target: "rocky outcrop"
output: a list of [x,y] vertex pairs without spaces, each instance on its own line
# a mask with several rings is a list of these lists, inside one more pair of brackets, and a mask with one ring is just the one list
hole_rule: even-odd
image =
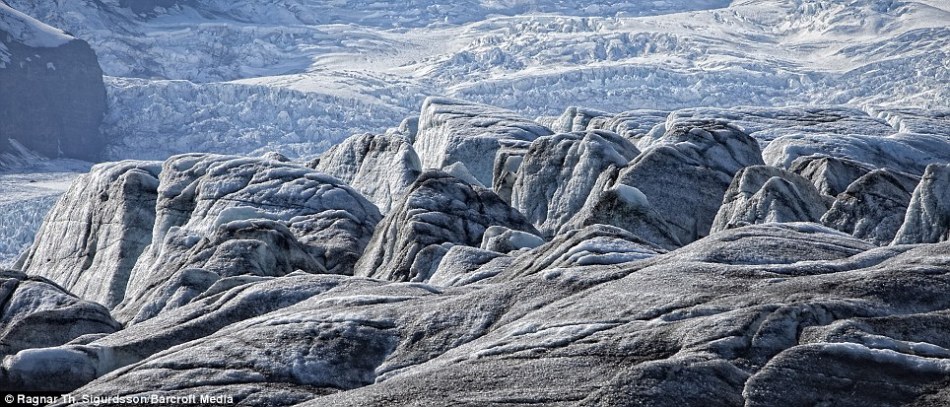
[[86,42],[72,37],[57,29],[48,26],[4,4],[0,4],[0,167],[21,163],[24,157],[34,152],[46,157],[67,157],[93,161],[100,159],[105,143],[99,129],[106,107],[106,96],[101,70],[95,54]]
[[[106,308],[99,304],[79,299],[48,280],[38,277],[32,277],[15,271],[0,271],[0,355],[5,357],[27,349],[51,347],[64,344],[84,335],[113,333],[122,327],[113,320]],[[13,390],[18,388],[15,383],[10,383],[4,375],[0,374],[0,389]],[[3,365],[7,365],[9,361],[5,359]]]
[[820,193],[834,197],[843,192],[854,181],[873,170],[872,166],[851,160],[818,155],[798,157],[789,167],[789,171],[804,177],[813,183]]
[[839,195],[829,210],[822,217],[821,221],[825,225],[878,245],[887,245],[893,240],[902,224],[914,189],[920,179],[915,177],[885,169],[872,171],[853,182],[844,192]]
[[355,189],[376,205],[382,213],[386,213],[421,172],[421,164],[410,142],[401,136],[364,134],[350,137],[310,162],[308,167],[338,178]]
[[433,168],[440,169],[457,162],[462,162],[483,185],[491,185],[494,158],[502,140],[512,140],[531,141],[541,136],[551,135],[551,130],[534,122],[520,117],[512,112],[493,107],[444,98],[429,97],[424,102],[418,125],[418,130],[413,145],[421,159],[423,168]]
[[631,142],[614,133],[602,131],[591,131],[579,133],[566,133],[540,138],[532,143],[521,164],[512,191],[511,205],[517,209],[548,238],[554,235],[586,202],[595,182],[609,166],[624,166],[639,153]]
[[662,136],[652,135],[640,140],[650,146],[620,172],[617,182],[637,189],[645,196],[652,206],[670,226],[672,235],[682,244],[686,244],[704,236],[708,233],[728,187],[736,173],[744,167],[762,164],[759,147],[755,140],[736,128],[722,123],[701,121],[689,122],[684,121],[665,131]]
[[51,211],[36,236],[33,245],[16,266],[25,273],[48,278],[84,299],[97,302],[111,308],[123,300],[132,270],[138,257],[151,242],[161,163],[151,162],[124,161],[124,162],[96,165],[90,172],[79,177]]
[[817,190],[807,179],[787,171],[771,166],[758,165],[744,168],[737,173],[724,196],[722,204],[713,222],[710,233],[747,225],[765,223],[818,222],[828,209],[827,204]]
[[950,165],[941,165],[933,164],[928,166],[920,182],[914,190],[902,224],[894,239],[893,244],[931,243],[942,242],[950,239]]
[[492,226],[501,226],[534,234],[538,233],[524,217],[489,190],[471,185],[439,170],[428,170],[422,174],[410,188],[406,196],[378,225],[366,252],[356,265],[356,275],[365,276],[393,281],[426,281],[436,269],[440,260],[452,245],[480,246],[486,229]]
[[264,159],[194,154],[172,157],[164,163],[159,182],[155,224],[150,245],[138,259],[129,279],[125,300],[114,311],[121,321],[140,322],[188,303],[221,279],[241,275],[272,276],[284,275],[299,269],[311,273],[352,274],[353,266],[365,247],[380,216],[375,206],[352,189],[336,179],[301,166]]

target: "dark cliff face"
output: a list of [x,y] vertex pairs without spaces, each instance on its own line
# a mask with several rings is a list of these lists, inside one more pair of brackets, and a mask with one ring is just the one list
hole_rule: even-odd
[[18,40],[15,35],[0,29],[0,41],[5,49],[6,59],[0,59],[0,166],[4,165],[3,161],[22,155],[11,139],[28,149],[47,157],[66,157],[94,161],[100,159],[104,143],[99,127],[106,109],[106,96],[101,69],[95,54],[86,42],[76,39],[56,47],[32,47]]

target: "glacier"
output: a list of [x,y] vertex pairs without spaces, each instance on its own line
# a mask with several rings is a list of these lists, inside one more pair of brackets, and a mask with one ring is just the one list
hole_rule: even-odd
[[249,406],[528,405],[573,406],[770,406],[775,405],[910,406],[950,404],[950,260],[950,103],[950,4],[943,0],[767,0],[561,1],[487,0],[390,2],[358,0],[0,0],[0,70],[14,62],[52,77],[92,66],[37,60],[20,43],[59,48],[68,44],[95,52],[102,87],[94,97],[61,93],[65,100],[106,104],[95,134],[99,155],[78,158],[12,139],[0,162],[0,393],[48,392],[73,395],[52,405],[90,406],[103,397],[211,397]]

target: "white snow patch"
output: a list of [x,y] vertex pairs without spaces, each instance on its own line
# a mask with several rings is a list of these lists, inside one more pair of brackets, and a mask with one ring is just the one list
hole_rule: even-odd
[[651,206],[648,199],[638,188],[622,184],[619,184],[609,189],[617,192],[618,196],[633,207],[643,208]]
[[834,352],[851,355],[860,358],[866,358],[879,363],[891,363],[901,365],[909,370],[922,373],[925,372],[945,374],[950,374],[950,359],[940,358],[931,358],[912,355],[907,354],[888,349],[872,349],[860,344],[852,343],[830,343],[821,345],[827,350]]
[[540,237],[533,234],[521,231],[512,230],[510,237],[508,241],[511,246],[518,249],[527,248],[534,248],[540,246],[546,242]]
[[272,220],[277,218],[277,216],[262,209],[251,207],[238,206],[236,207],[227,207],[220,212],[211,224],[210,229],[214,230],[223,225],[233,222],[263,219],[268,219]]
[[0,3],[0,32],[10,36],[14,41],[22,43],[26,46],[40,48],[51,48],[63,45],[74,39],[61,30],[49,26],[31,17],[4,4]]
[[482,187],[486,187],[477,179],[476,179],[465,165],[461,162],[456,162],[441,169],[446,173],[466,182],[471,185]]

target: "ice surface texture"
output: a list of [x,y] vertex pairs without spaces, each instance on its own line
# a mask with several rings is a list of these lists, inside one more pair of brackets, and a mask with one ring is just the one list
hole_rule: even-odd
[[[49,280],[9,272],[14,301],[5,306],[25,334],[57,321],[56,335],[10,340],[0,371],[0,386],[6,389],[74,391],[78,394],[184,396],[198,392],[233,396],[240,404],[308,405],[473,404],[617,405],[630,400],[666,405],[809,404],[880,405],[911,404],[923,398],[942,404],[950,357],[946,256],[946,165],[890,160],[868,152],[893,143],[889,135],[865,136],[861,149],[837,149],[838,144],[816,143],[788,169],[763,163],[762,154],[785,139],[765,130],[780,118],[786,130],[802,124],[812,109],[734,110],[724,119],[678,110],[646,131],[612,132],[622,123],[637,123],[632,111],[615,114],[573,108],[561,118],[561,133],[528,139],[495,137],[507,130],[484,123],[532,123],[526,119],[476,104],[451,101],[452,138],[431,138],[442,146],[418,142],[421,131],[434,126],[424,111],[416,135],[410,124],[384,135],[358,134],[305,166],[273,153],[257,158],[201,154],[178,155],[163,162],[128,161],[97,165],[60,199],[21,265],[30,274],[46,276],[83,298],[75,298]],[[903,133],[903,140],[917,151],[940,152],[949,141]],[[475,137],[481,156],[431,160]],[[469,170],[489,163],[491,180],[484,184]],[[511,192],[511,204],[479,183]],[[883,123],[855,113],[852,123]],[[656,122],[656,112],[643,112],[644,122]],[[547,130],[540,120],[527,128]]]
[[[559,115],[569,105],[585,109],[570,126],[597,120],[597,113],[646,109],[668,111],[705,105],[681,116],[705,114],[732,119],[737,106],[759,106],[750,114],[759,116],[758,127],[741,127],[764,142],[798,132],[794,127],[808,127],[808,132],[878,135],[884,126],[861,114],[867,110],[908,132],[933,133],[934,127],[946,127],[946,118],[918,120],[914,109],[950,109],[946,65],[950,43],[947,2],[862,0],[844,2],[756,1],[591,1],[581,5],[559,1],[386,2],[293,0],[270,1],[264,6],[255,1],[111,2],[8,0],[12,7],[87,41],[95,51],[105,74],[109,109],[102,130],[110,140],[109,159],[166,159],[169,155],[194,151],[248,153],[264,147],[310,158],[354,133],[381,133],[419,107],[427,95],[444,95],[510,109],[527,117]],[[617,134],[652,127],[645,118],[611,122]],[[786,119],[772,107],[813,105]],[[228,151],[214,151],[211,142]],[[477,178],[480,170],[467,165]]]
[[[3,340],[0,389],[65,391],[94,396],[228,395],[241,405],[585,405],[762,405],[942,405],[950,403],[950,277],[947,270],[950,142],[945,104],[946,14],[939,2],[850,1],[846,4],[790,1],[694,3],[718,9],[636,18],[616,14],[632,3],[541,3],[537,10],[592,17],[523,14],[524,2],[466,2],[407,15],[397,2],[363,2],[362,12],[341,13],[358,2],[323,2],[325,14],[307,14],[311,1],[283,0],[258,9],[253,2],[134,2],[30,2],[6,0],[88,33],[107,69],[141,78],[108,78],[112,110],[103,129],[117,136],[111,152],[162,154],[234,141],[233,151],[257,151],[253,157],[197,153],[103,164],[77,180],[49,215],[17,272],[4,272],[0,293]],[[214,45],[182,60],[183,49],[214,35],[219,43],[241,42],[234,59],[198,72]],[[161,58],[123,58],[140,46]],[[334,147],[358,122],[371,125]],[[644,13],[684,4],[655,1]],[[151,142],[148,152],[134,151],[138,139]],[[805,101],[828,106],[775,106]]]

